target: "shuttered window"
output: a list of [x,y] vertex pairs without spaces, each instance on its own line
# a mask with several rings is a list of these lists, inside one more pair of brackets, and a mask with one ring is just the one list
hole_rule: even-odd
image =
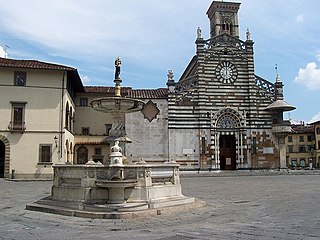
[[51,145],[47,145],[41,144],[39,146],[39,162],[42,163],[51,163],[52,159],[51,158],[51,150],[52,146]]

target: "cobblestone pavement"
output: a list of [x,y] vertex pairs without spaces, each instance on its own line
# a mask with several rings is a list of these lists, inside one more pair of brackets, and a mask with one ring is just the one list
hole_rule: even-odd
[[201,177],[185,176],[181,178],[184,195],[196,197],[207,202],[207,206],[199,209],[194,209],[184,212],[141,219],[121,220],[97,220],[63,216],[25,210],[25,205],[50,194],[51,182],[14,182],[0,179],[0,239],[91,239],[130,239],[174,240],[207,239],[313,239],[320,239],[320,175],[283,175],[271,174],[267,176],[232,176],[224,175],[224,177],[205,175]]

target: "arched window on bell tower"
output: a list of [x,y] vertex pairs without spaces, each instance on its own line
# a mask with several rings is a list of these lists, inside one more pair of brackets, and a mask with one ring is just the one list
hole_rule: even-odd
[[222,21],[221,30],[220,34],[225,33],[229,33],[227,34],[233,35],[233,27],[232,23],[229,19],[225,19]]

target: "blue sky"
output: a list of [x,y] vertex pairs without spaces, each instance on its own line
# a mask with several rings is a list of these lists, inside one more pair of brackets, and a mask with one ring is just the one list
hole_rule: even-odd
[[[33,59],[76,67],[80,74],[85,85],[100,85],[113,86],[114,60],[118,55],[122,60],[122,73],[123,85],[135,88],[153,88],[166,87],[167,73],[168,69],[173,69],[177,81],[194,54],[195,54],[196,27],[202,27],[203,38],[209,38],[209,22],[206,12],[212,0],[163,0],[159,1],[141,0],[48,0],[44,1],[34,0],[23,1],[17,0],[0,0],[0,56],[4,55],[4,47],[10,59]],[[278,63],[278,71],[284,84],[285,100],[298,108],[289,114],[285,113],[285,118],[307,122],[320,120],[320,47],[320,5],[318,0],[238,0],[241,4],[239,14],[240,38],[245,39],[246,28],[250,29],[255,51],[255,73],[271,82],[275,81],[276,75],[274,67]]]

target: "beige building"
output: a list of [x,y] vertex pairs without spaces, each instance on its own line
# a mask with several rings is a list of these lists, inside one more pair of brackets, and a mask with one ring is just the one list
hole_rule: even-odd
[[310,165],[310,163],[317,164],[314,162],[316,151],[314,125],[304,125],[303,123],[299,125],[292,125],[293,130],[291,134],[287,136],[286,140],[287,152],[287,161],[288,167],[296,168],[300,168],[311,167],[309,166],[315,167],[315,165]]
[[318,121],[310,124],[314,126],[315,148],[314,149],[314,159],[315,159],[314,163],[314,167],[320,167],[320,121]]
[[74,100],[76,92],[83,91],[83,85],[76,69],[69,67],[30,60],[16,60],[0,58],[0,94],[1,98],[0,105],[0,174],[2,177],[33,178],[42,177],[40,178],[52,177],[52,164],[72,161],[73,156],[74,136],[73,131],[74,127],[75,109],[75,105]]

